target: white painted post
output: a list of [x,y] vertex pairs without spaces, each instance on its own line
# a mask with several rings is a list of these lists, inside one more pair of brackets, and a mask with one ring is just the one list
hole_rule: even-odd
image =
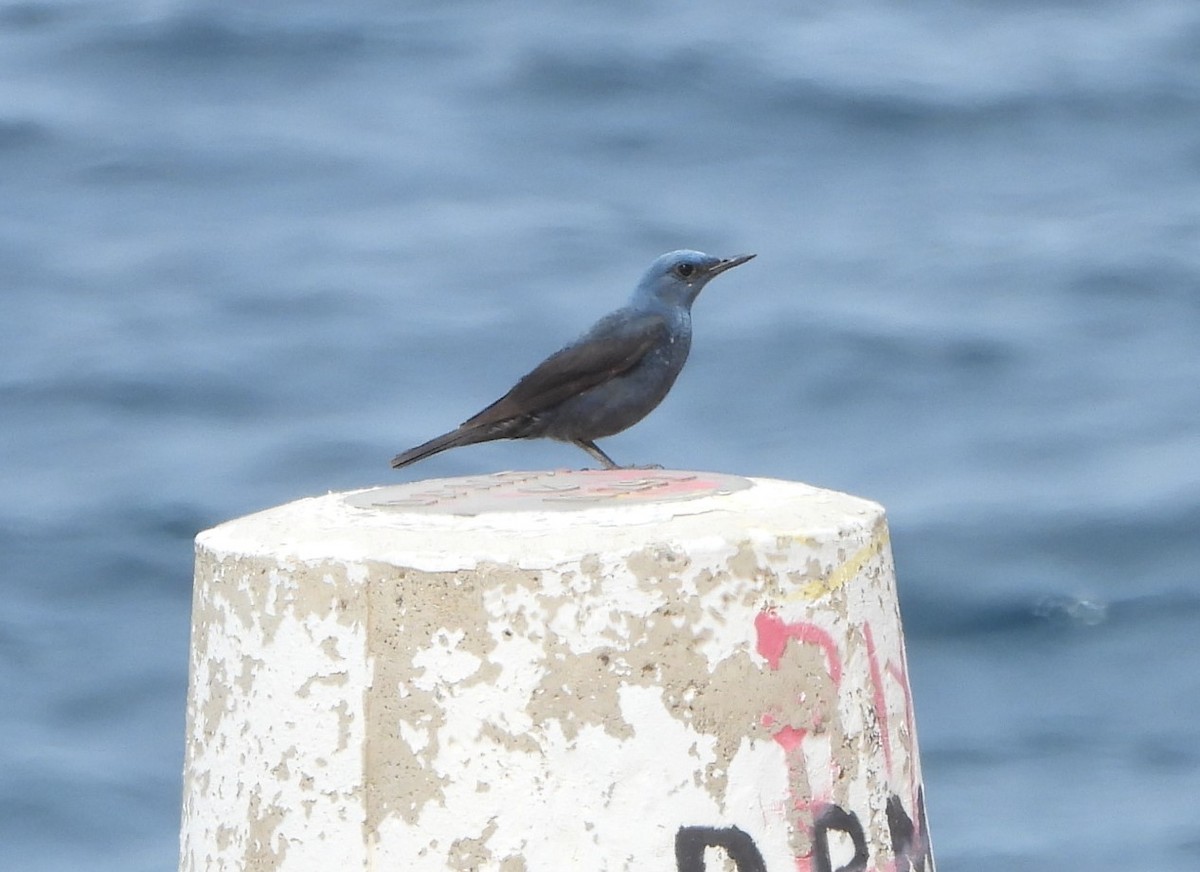
[[520,473],[433,481],[306,499],[223,524],[198,536],[180,866],[181,870],[654,870],[766,872],[932,869],[916,737],[884,510],[876,503],[795,483],[702,473],[617,471]]

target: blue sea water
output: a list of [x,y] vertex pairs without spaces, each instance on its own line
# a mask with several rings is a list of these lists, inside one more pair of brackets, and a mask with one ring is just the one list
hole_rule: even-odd
[[446,453],[400,477],[387,458],[477,412],[538,360],[622,301],[653,256],[680,246],[759,258],[709,286],[697,305],[693,356],[669,400],[644,423],[604,444],[618,460],[803,480],[877,499],[888,507],[900,582],[932,833],[940,870],[1198,870],[1200,856],[1200,5],[1176,0],[782,3],[290,2],[3,2],[0,28],[0,866],[16,870],[167,870],[176,864],[193,534],[227,518],[307,495],[416,477],[581,464],[577,449],[543,442],[501,443]]

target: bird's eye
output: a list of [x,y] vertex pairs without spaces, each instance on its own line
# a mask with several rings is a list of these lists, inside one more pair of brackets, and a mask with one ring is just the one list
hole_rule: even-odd
[[695,268],[692,264],[684,262],[679,264],[675,267],[675,271],[678,276],[685,279],[690,278],[695,272]]

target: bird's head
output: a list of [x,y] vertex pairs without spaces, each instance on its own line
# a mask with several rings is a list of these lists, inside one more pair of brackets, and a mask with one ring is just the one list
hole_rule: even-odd
[[678,250],[663,255],[656,259],[643,276],[634,295],[635,301],[644,303],[659,302],[674,306],[690,307],[704,286],[714,277],[753,258],[754,254],[742,255],[723,259],[692,250]]

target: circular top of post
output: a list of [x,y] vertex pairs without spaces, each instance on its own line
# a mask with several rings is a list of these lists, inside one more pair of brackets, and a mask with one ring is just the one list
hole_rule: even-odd
[[732,493],[753,487],[750,479],[726,474],[659,470],[616,469],[600,471],[570,470],[514,472],[417,482],[374,489],[348,495],[347,504],[363,508],[386,509],[407,512],[472,516],[498,512],[564,511],[687,500]]
[[199,534],[198,542],[211,552],[246,555],[267,553],[299,560],[376,561],[432,571],[461,569],[486,561],[513,563],[530,568],[547,565],[566,555],[709,537],[783,537],[830,541],[854,531],[870,531],[883,520],[884,509],[872,501],[795,482],[692,471],[619,469],[598,471],[534,471],[428,480],[303,499],[231,521]]

